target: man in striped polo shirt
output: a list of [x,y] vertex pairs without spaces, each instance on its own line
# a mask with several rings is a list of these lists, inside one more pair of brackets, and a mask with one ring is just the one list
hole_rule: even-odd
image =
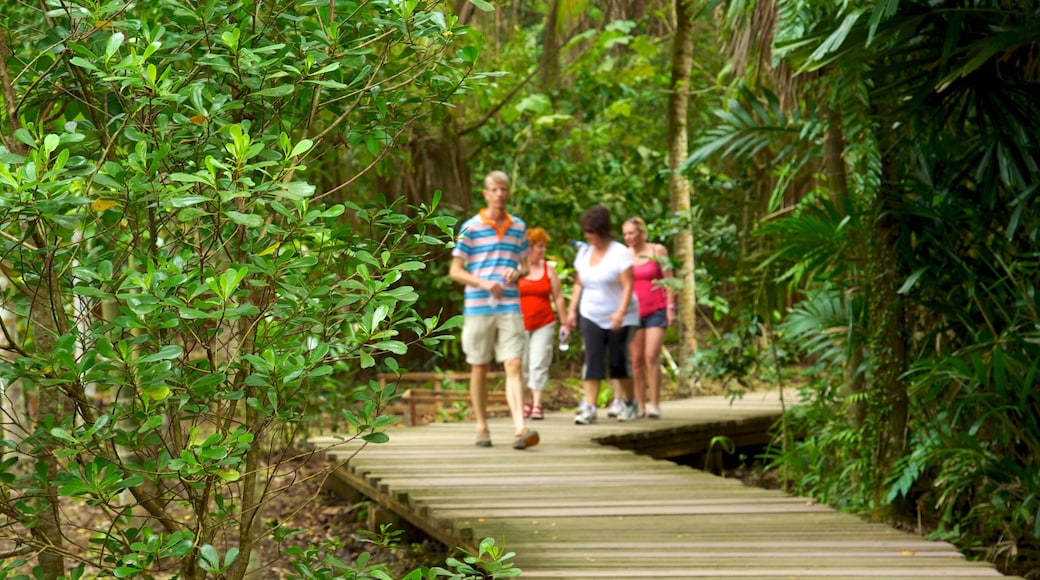
[[525,222],[505,211],[510,194],[508,175],[500,171],[493,171],[485,177],[483,194],[487,206],[462,225],[452,256],[450,276],[453,281],[465,285],[462,338],[462,348],[471,367],[470,394],[477,427],[476,446],[491,447],[491,442],[487,416],[487,374],[492,357],[502,362],[506,376],[506,397],[515,430],[513,448],[524,449],[540,442],[538,433],[526,427],[522,411],[523,399],[521,360],[524,347],[525,333],[516,283],[526,265],[525,255],[529,246]]

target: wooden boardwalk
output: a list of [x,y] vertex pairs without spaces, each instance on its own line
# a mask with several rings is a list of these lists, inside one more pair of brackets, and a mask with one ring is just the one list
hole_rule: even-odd
[[[514,560],[525,578],[675,578],[730,579],[735,578],[836,580],[858,578],[916,579],[1001,577],[991,565],[968,561],[950,544],[926,540],[777,491],[744,487],[743,483],[601,443],[606,440],[662,457],[688,453],[670,435],[693,432],[733,433],[736,440],[752,436],[750,427],[779,416],[779,397],[775,394],[753,393],[733,404],[721,397],[703,397],[663,403],[664,419],[619,423],[601,416],[598,425],[575,426],[571,412],[552,413],[532,423],[542,436],[542,444],[524,451],[512,450],[511,424],[506,418],[491,421],[493,448],[475,447],[473,422],[393,429],[389,443],[364,447],[352,442],[328,448],[331,459],[346,462],[337,472],[337,484],[358,490],[446,545],[473,548],[482,538],[491,537],[517,555]],[[336,438],[322,436],[311,441],[319,447],[332,446]]]

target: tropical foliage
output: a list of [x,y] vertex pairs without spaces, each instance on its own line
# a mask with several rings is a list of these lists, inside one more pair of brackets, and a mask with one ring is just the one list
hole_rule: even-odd
[[[256,545],[293,535],[256,517],[307,426],[318,415],[373,443],[382,440],[393,389],[380,389],[365,373],[414,365],[457,366],[463,361],[453,340],[458,293],[444,275],[454,220],[471,214],[482,174],[500,168],[514,176],[513,211],[553,235],[550,254],[567,264],[581,211],[602,202],[619,218],[642,215],[660,241],[694,232],[697,294],[708,346],[682,365],[699,378],[780,380],[791,360],[801,360],[810,388],[786,424],[802,437],[773,453],[774,464],[799,492],[883,519],[917,514],[938,535],[1011,562],[1033,558],[1040,547],[1037,372],[1038,174],[1040,13],[1026,0],[843,0],[839,2],[703,0],[695,23],[688,117],[692,155],[681,168],[692,189],[691,211],[676,213],[669,198],[668,108],[676,15],[687,14],[687,2],[554,0],[530,2],[399,0],[252,0],[238,3],[170,1],[151,3],[8,3],[1,7],[0,285],[4,450],[0,466],[8,571],[33,565],[47,577],[85,573],[239,577],[255,564]],[[106,521],[86,546],[70,547],[59,508],[77,501]],[[477,566],[510,576],[509,554],[487,540],[479,552],[429,574],[464,574]],[[386,572],[333,560],[320,548],[294,551],[300,575]]]
[[[735,46],[764,55],[765,66],[746,72],[720,116],[721,124],[705,135],[691,164],[720,158],[764,161],[781,218],[771,219],[760,230],[766,245],[760,261],[796,302],[777,330],[812,360],[811,405],[799,411],[796,428],[808,437],[775,458],[792,475],[799,491],[864,512],[924,519],[936,534],[1005,561],[1035,560],[1040,545],[1036,469],[1038,455],[1035,290],[1038,214],[1040,94],[1036,49],[1040,34],[1036,3],[1008,1],[934,2],[901,1],[820,3],[792,1],[771,6],[735,1],[720,4]],[[749,31],[755,22],[772,26]]]

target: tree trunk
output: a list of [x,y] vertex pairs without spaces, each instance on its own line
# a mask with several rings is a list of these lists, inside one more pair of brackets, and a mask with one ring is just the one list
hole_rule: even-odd
[[[908,395],[902,376],[906,369],[906,336],[905,303],[898,290],[903,281],[897,250],[897,243],[900,234],[898,201],[899,195],[893,160],[883,158],[882,181],[875,206],[876,212],[871,231],[867,269],[870,287],[868,307],[869,341],[873,383],[869,399],[876,423],[877,469],[874,480],[878,483],[877,493],[883,496],[884,492],[880,485],[905,450],[908,415]],[[883,152],[893,151],[882,137]],[[888,140],[898,138],[888,133]]]
[[[38,522],[32,533],[35,539],[43,548],[38,557],[38,562],[44,578],[58,578],[64,575],[63,539],[58,511],[58,490],[52,483],[61,469],[54,451],[55,445],[45,444],[37,447],[33,454],[37,463],[44,466],[46,479],[39,480],[40,491],[35,500]],[[36,349],[42,353],[53,352],[57,337],[66,330],[60,327],[66,316],[57,289],[57,273],[50,264],[46,264],[33,291],[30,319]],[[41,426],[51,419],[56,426],[63,414],[63,400],[57,386],[46,386],[38,388],[38,412],[36,424]],[[46,243],[42,236],[35,236],[37,247],[44,248]]]
[[[868,412],[868,401],[863,395],[866,390],[866,373],[859,371],[865,359],[863,345],[858,340],[861,335],[856,330],[855,312],[851,312],[844,375],[844,391],[846,410],[846,417],[853,430],[864,427]],[[849,195],[844,154],[843,120],[839,112],[825,106],[821,110],[822,115],[826,120],[828,128],[824,138],[823,148],[828,188],[836,198],[846,199]],[[856,280],[849,280],[848,288],[860,288],[860,283]],[[850,294],[848,299],[851,303],[853,298]]]
[[[676,27],[673,45],[671,80],[667,114],[669,163],[670,173],[669,187],[672,211],[677,215],[691,217],[691,193],[689,181],[678,171],[688,156],[687,114],[692,64],[692,9],[689,0],[675,0]],[[679,326],[680,354],[680,365],[686,365],[697,352],[696,321],[695,264],[693,234],[693,222],[675,237],[673,251],[680,268],[676,276],[682,283],[677,299],[677,318]],[[693,378],[687,373],[679,372],[679,387],[682,392],[693,392]]]

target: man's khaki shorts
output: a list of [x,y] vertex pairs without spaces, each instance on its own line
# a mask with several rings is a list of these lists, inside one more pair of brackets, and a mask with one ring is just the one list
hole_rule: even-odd
[[462,333],[462,348],[469,365],[481,365],[491,363],[493,354],[498,362],[522,358],[525,345],[525,331],[521,312],[500,314],[469,316],[464,317]]

